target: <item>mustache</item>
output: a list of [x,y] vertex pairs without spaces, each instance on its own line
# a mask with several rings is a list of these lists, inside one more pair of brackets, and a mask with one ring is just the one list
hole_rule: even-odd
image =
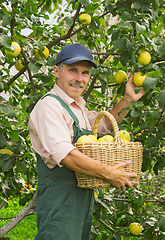
[[79,87],[84,87],[84,83],[82,82],[77,81],[73,80],[74,81],[70,81],[70,85],[75,85]]

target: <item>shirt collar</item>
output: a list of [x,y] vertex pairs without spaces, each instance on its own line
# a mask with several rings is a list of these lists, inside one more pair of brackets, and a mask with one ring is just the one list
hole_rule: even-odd
[[53,88],[50,92],[51,93],[55,94],[61,98],[68,106],[72,104],[72,103],[76,103],[76,104],[84,106],[85,104],[85,100],[83,98],[79,97],[77,99],[77,101],[76,101],[65,93],[56,83]]

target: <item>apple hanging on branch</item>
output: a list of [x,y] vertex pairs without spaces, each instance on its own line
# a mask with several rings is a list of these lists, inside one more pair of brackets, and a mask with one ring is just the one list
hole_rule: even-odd
[[117,84],[121,84],[126,80],[127,76],[127,74],[122,70],[118,70],[113,76],[113,78]]
[[91,21],[91,16],[88,14],[82,14],[79,16],[79,20],[82,24],[86,25],[89,25]]

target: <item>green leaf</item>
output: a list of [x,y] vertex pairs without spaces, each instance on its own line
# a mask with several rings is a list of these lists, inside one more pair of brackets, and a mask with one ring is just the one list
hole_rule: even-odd
[[91,76],[94,76],[98,74],[99,73],[99,69],[97,68],[98,69],[92,68],[91,71]]
[[142,196],[138,196],[137,198],[136,196],[132,202],[132,207],[136,209],[137,210],[142,207],[143,203],[143,197]]
[[133,48],[134,44],[128,40],[127,39],[126,46],[128,51],[130,54],[133,50]]
[[139,34],[143,33],[146,29],[146,27],[142,25],[140,25],[137,21],[136,26],[136,30],[138,34]]
[[157,146],[158,142],[156,137],[152,135],[149,135],[148,138],[148,142],[150,146]]
[[30,70],[34,73],[38,73],[39,69],[40,68],[36,67],[38,66],[32,63],[29,63],[28,66]]
[[143,80],[143,84],[142,84],[145,91],[149,91],[150,90],[154,87],[157,82],[157,78],[152,78],[146,77],[144,81]]
[[121,16],[122,20],[126,21],[130,19],[131,18],[131,14],[128,12],[126,11],[125,10]]
[[107,86],[107,82],[103,81],[102,80],[101,88],[103,95],[105,93]]
[[104,96],[100,91],[93,89],[91,93],[97,94],[95,95],[98,97],[103,98]]
[[98,28],[97,27],[95,20],[94,22],[92,18],[90,25],[90,29],[93,31],[94,31]]
[[7,48],[10,48],[11,46],[11,41],[10,37],[6,36],[7,35],[4,35],[0,36],[0,41],[2,44],[3,45]]
[[164,166],[162,163],[162,161],[157,161],[154,166],[153,169],[155,174],[158,175],[158,171],[159,171],[163,170]]
[[106,82],[107,81],[107,77],[106,74],[102,73],[102,75],[100,72],[99,76],[102,80]]
[[89,5],[89,0],[79,0],[79,1],[81,4],[86,6]]
[[55,65],[56,57],[53,57],[49,58],[47,63],[48,63],[49,66],[54,66]]
[[7,141],[5,136],[3,132],[0,132],[0,148],[3,148],[7,146]]
[[26,197],[22,198],[19,199],[19,203],[22,207],[23,206],[27,203],[29,199]]
[[122,38],[118,39],[113,42],[113,46],[115,50],[122,47],[123,45],[124,47],[125,42],[125,38]]
[[151,77],[155,76],[158,77],[156,76],[162,77],[162,73],[159,71],[151,71],[146,74],[147,77]]
[[13,160],[14,159],[10,158],[8,160],[4,162],[2,169],[2,170],[6,172],[10,170],[13,166]]
[[131,112],[131,116],[134,118],[136,118],[140,116],[141,114],[141,112],[140,111],[136,111],[134,108]]
[[9,25],[11,21],[12,17],[10,16],[4,15],[2,19],[3,23],[3,24],[6,28],[8,24]]
[[48,83],[52,78],[52,77],[47,75],[38,73],[38,74],[33,75],[34,78],[39,78],[43,81],[41,82]]
[[114,234],[113,236],[115,240],[121,240],[121,236],[118,234]]
[[102,18],[99,19],[99,20],[102,26],[105,27],[106,27],[106,23],[104,19]]
[[65,17],[65,20],[68,27],[69,28],[72,26],[73,22],[73,18],[67,17]]
[[123,66],[126,66],[128,62],[129,54],[129,52],[127,50],[125,51],[121,54],[120,61]]
[[140,35],[145,46],[146,46],[150,43],[149,42],[142,34]]
[[18,163],[24,174],[26,174],[28,170],[28,167],[26,162],[25,161],[21,161]]
[[91,12],[95,10],[99,5],[100,4],[95,3],[97,4],[93,4],[89,5],[86,7],[87,11],[87,12]]
[[165,107],[165,90],[163,90],[163,91],[159,93],[158,100],[160,108],[161,107]]
[[0,92],[4,90],[4,85],[1,81],[0,84]]
[[17,141],[19,139],[19,135],[17,131],[15,130],[14,129],[11,133],[11,138],[15,141]]
[[6,115],[11,118],[15,116],[15,113],[13,109],[10,105],[6,105],[0,104],[0,111]]
[[165,228],[165,215],[161,216],[160,215],[159,223],[161,227]]

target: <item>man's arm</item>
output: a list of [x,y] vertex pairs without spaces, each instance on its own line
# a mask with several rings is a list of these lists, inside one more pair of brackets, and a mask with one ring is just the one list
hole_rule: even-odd
[[[129,78],[126,85],[125,95],[123,97],[120,101],[110,112],[115,118],[118,124],[122,121],[129,111],[130,110],[126,110],[122,112],[122,113],[118,115],[119,112],[124,108],[132,106],[131,103],[131,101],[137,101],[144,95],[145,91],[143,90],[139,91],[136,95],[134,89],[137,88],[135,84],[133,82],[133,75],[131,74],[129,74]],[[109,120],[107,120],[108,125],[109,124]]]
[[126,185],[130,187],[132,186],[131,182],[129,180],[130,177],[136,177],[138,176],[134,173],[127,173],[124,168],[125,167],[131,164],[131,161],[127,161],[122,163],[117,164],[113,166],[109,166],[106,164],[102,164],[102,163],[91,158],[78,151],[77,149],[73,149],[61,162],[61,164],[70,169],[74,171],[80,172],[89,175],[101,178],[106,180],[110,182],[111,185],[119,189],[125,189]]

